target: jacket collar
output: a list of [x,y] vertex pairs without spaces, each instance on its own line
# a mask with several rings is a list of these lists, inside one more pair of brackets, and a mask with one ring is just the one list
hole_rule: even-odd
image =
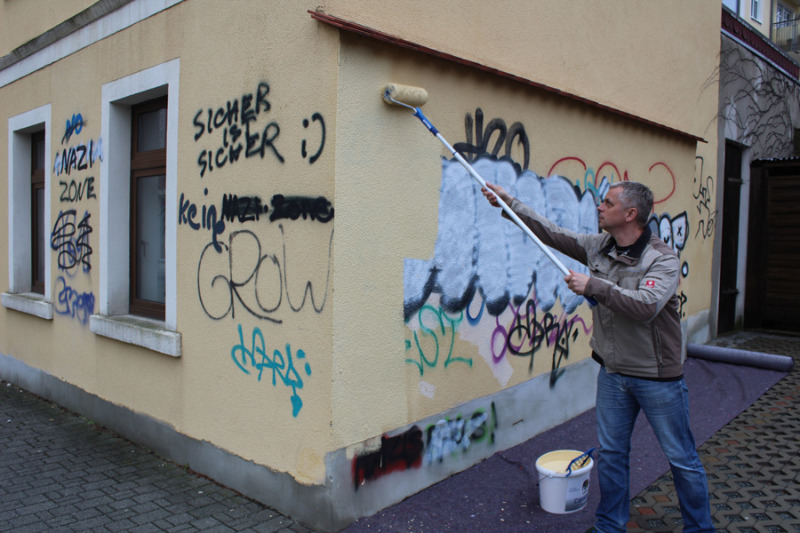
[[615,251],[616,245],[616,241],[612,235],[609,240],[606,246],[600,251],[605,254],[612,255],[615,259],[624,260],[630,263],[636,263],[641,257],[647,245],[651,238],[652,233],[648,224],[644,229],[641,235],[637,240],[624,255],[618,255]]

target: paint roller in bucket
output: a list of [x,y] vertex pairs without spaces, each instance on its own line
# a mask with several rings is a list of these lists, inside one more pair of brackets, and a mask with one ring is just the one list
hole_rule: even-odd
[[588,500],[590,472],[593,466],[592,454],[595,448],[591,448],[585,452],[574,450],[559,450],[548,452],[537,459],[535,465],[539,475],[539,482],[540,504],[545,511],[556,514],[564,514],[579,511],[585,506]]
[[[411,110],[422,123],[447,149],[454,157],[482,187],[486,187],[486,181],[446,140],[422,112],[419,106],[424,105],[428,97],[427,91],[423,88],[394,84],[390,84],[383,89],[383,99],[388,104],[401,106]],[[532,240],[547,257],[561,272],[565,277],[571,274],[566,267],[554,254],[511,209],[499,196],[495,195],[498,203],[511,220]],[[587,302],[592,306],[598,305],[596,301],[591,297],[583,295]]]

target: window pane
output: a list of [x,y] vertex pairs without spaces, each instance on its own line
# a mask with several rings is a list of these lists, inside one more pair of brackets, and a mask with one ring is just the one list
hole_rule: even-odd
[[160,303],[165,303],[165,174],[138,178],[136,185],[136,202],[137,206],[136,219],[136,294],[139,299]]
[[138,126],[137,149],[140,152],[166,148],[166,131],[167,111],[164,107],[156,110],[138,115]]
[[45,145],[43,136],[36,136],[33,141],[33,170],[40,170],[44,168],[44,155]]
[[35,218],[33,232],[35,249],[34,258],[35,256],[34,273],[34,277],[33,282],[44,283],[44,279],[45,271],[44,267],[45,247],[44,214],[45,207],[44,188],[38,186],[35,190]]

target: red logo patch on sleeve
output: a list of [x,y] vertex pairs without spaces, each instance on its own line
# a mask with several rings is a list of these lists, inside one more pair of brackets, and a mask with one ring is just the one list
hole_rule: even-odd
[[647,280],[645,284],[647,288],[654,288],[656,284],[655,281],[656,280]]

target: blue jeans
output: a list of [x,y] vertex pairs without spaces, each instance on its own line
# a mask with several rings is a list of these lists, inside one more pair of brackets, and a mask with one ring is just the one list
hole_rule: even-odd
[[598,476],[601,498],[596,513],[596,526],[602,533],[625,532],[630,515],[630,461],[631,437],[635,421],[640,410],[644,412],[670,464],[683,518],[684,532],[713,532],[705,470],[698,456],[689,423],[688,390],[684,380],[662,382],[610,374],[601,366],[597,381],[596,413],[599,444]]

